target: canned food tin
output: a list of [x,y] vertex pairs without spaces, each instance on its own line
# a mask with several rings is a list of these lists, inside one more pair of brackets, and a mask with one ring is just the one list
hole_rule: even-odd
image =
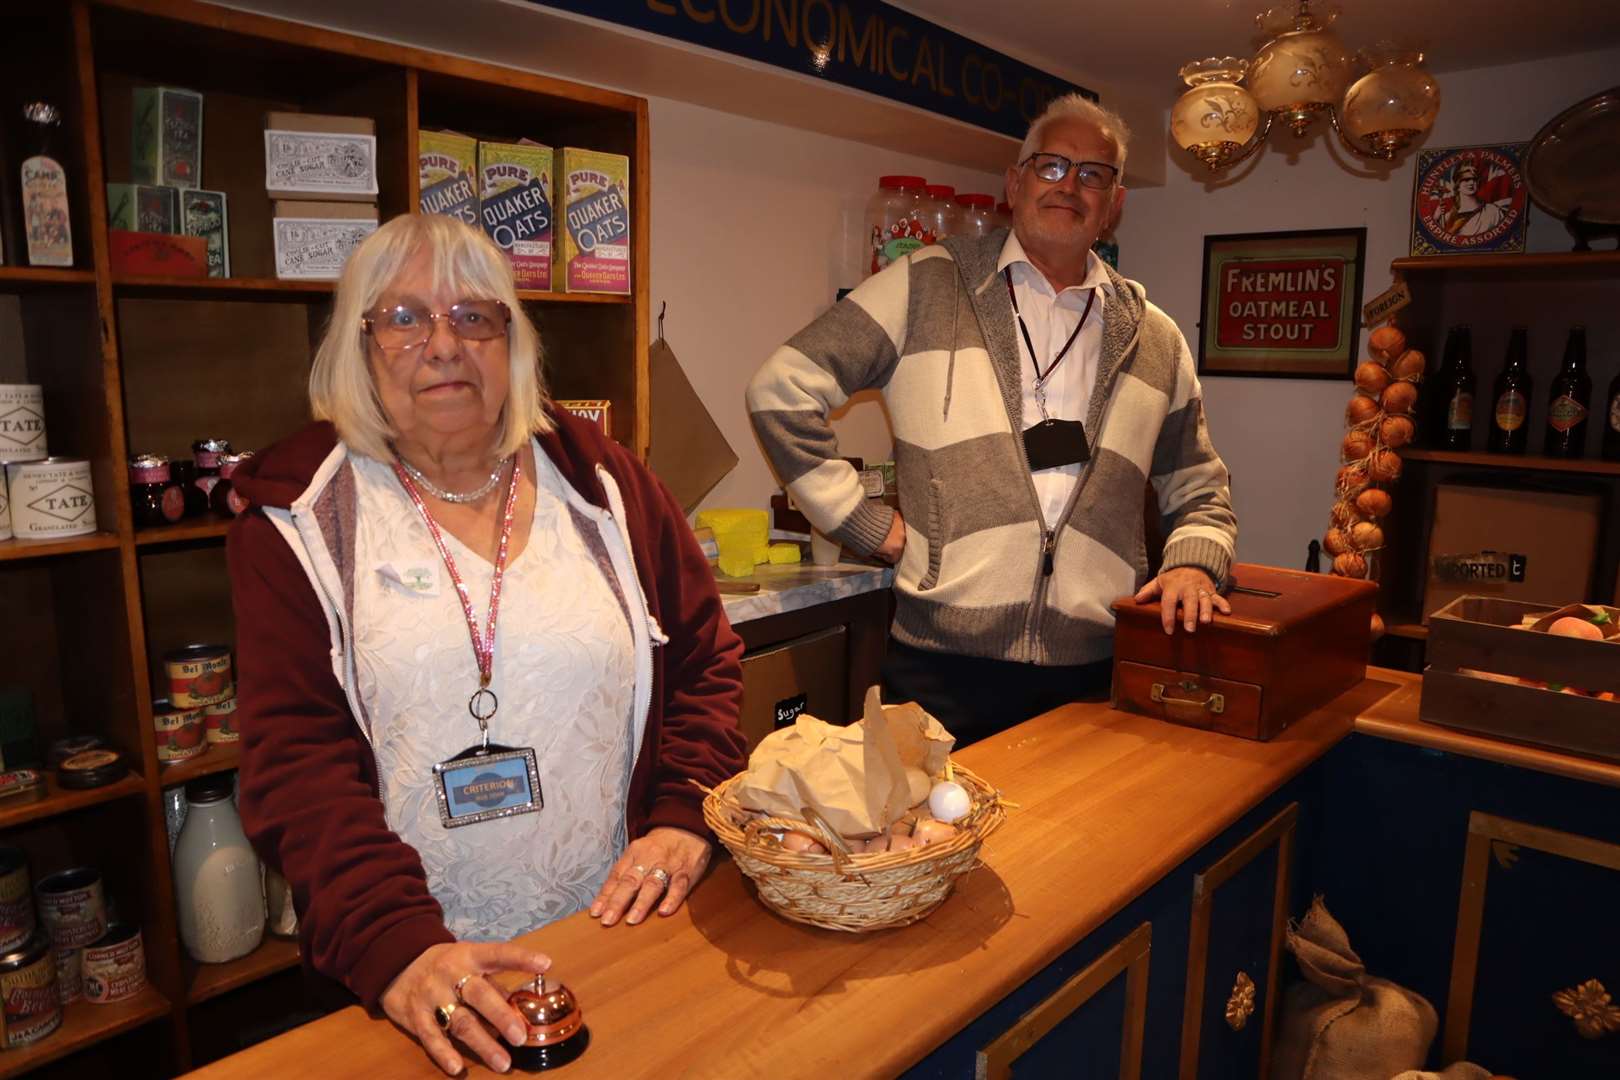
[[234,695],[229,651],[225,646],[196,644],[171,651],[163,655],[170,686],[170,700],[176,707],[191,708],[217,703]]
[[64,1006],[84,999],[82,970],[83,949],[53,948],[57,977],[56,981],[59,999]]
[[196,757],[206,751],[205,728],[207,720],[204,707],[181,708],[174,706],[168,699],[158,698],[153,703],[157,758],[161,764],[171,764]]
[[83,983],[85,999],[91,1003],[103,1004],[124,1000],[137,994],[147,983],[142,935],[139,927],[129,923],[115,923],[109,926],[105,936],[83,950]]
[[3,468],[0,468],[0,540],[7,540],[13,538],[8,496],[8,486]]
[[48,455],[42,386],[34,384],[0,384],[0,462],[41,459]]
[[0,953],[10,953],[25,943],[33,936],[36,926],[26,855],[20,850],[13,848],[0,848]]
[[44,539],[70,537],[95,532],[96,516],[89,461],[83,459],[48,458],[38,461],[10,462],[6,465],[12,530],[18,539]]
[[104,748],[108,745],[102,737],[92,734],[77,734],[61,738],[51,743],[48,750],[47,761],[51,768],[59,769],[64,761],[81,753],[91,750]]
[[0,1049],[12,1049],[39,1041],[56,1030],[62,1022],[62,1008],[57,985],[57,970],[49,940],[42,935],[37,935],[18,949],[0,955]]
[[117,782],[128,773],[128,767],[119,751],[109,748],[102,748],[83,752],[67,759],[60,765],[57,775],[58,784],[62,787],[76,790],[97,788]]
[[79,867],[58,872],[41,880],[36,889],[40,915],[51,941],[60,949],[77,949],[93,942],[104,934],[107,926],[101,873],[92,867]]
[[236,699],[234,695],[225,700],[205,707],[206,719],[206,736],[209,743],[239,742],[240,736],[236,726]]

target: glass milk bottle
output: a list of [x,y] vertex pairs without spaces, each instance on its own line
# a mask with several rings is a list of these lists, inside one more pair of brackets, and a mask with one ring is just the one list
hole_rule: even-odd
[[247,840],[232,800],[234,773],[222,773],[191,781],[186,785],[187,813],[173,855],[180,936],[192,958],[203,963],[222,963],[252,953],[263,937],[266,916],[259,861]]

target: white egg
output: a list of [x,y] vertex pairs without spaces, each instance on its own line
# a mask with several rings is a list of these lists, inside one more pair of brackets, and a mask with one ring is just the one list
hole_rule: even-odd
[[937,820],[945,822],[953,822],[966,815],[972,808],[971,798],[966,790],[959,784],[953,781],[940,781],[934,785],[930,792],[928,803],[931,816]]

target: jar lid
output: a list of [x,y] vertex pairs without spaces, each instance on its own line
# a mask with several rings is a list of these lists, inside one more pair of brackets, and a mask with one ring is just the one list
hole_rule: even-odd
[[923,176],[903,175],[886,175],[880,177],[879,184],[881,188],[903,190],[921,189],[926,187],[926,180]]
[[146,453],[132,456],[130,462],[131,468],[149,468],[168,465],[171,461],[167,455]]
[[939,199],[950,200],[954,197],[955,191],[954,187],[950,185],[936,184],[926,184],[926,190],[930,196]]
[[253,456],[253,451],[243,451],[241,452],[224,454],[219,459],[220,475],[224,478],[229,478],[239,466]]
[[86,947],[99,949],[114,946],[139,936],[140,928],[137,924],[128,922],[113,922],[108,924],[103,935]]
[[78,866],[55,872],[41,879],[36,886],[36,892],[51,895],[59,893],[79,891],[93,886],[102,879],[100,871],[91,866]]
[[50,744],[47,755],[47,761],[50,767],[58,768],[69,758],[86,751],[106,747],[107,743],[101,736],[92,734],[78,734],[64,737],[56,740]]
[[162,657],[165,662],[174,663],[215,659],[228,655],[229,651],[227,646],[219,644],[194,643],[164,652]]
[[193,442],[192,446],[193,452],[228,453],[232,448],[228,440],[220,437],[202,437]]
[[981,193],[964,193],[956,196],[956,202],[962,205],[981,207],[994,207],[996,201],[992,195]]
[[187,782],[184,788],[187,802],[197,805],[215,803],[231,797],[234,792],[235,771],[227,771],[198,778]]
[[111,749],[94,749],[69,757],[58,766],[58,782],[63,788],[84,789],[100,787],[113,783],[122,778],[129,771],[118,751]]

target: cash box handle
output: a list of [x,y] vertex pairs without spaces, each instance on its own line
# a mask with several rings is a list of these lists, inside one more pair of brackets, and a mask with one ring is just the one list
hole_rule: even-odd
[[[1203,712],[1219,715],[1223,713],[1225,704],[1224,695],[1219,693],[1209,693],[1203,698],[1178,697],[1167,694],[1167,684],[1156,682],[1151,685],[1151,700],[1166,707],[1167,712],[1196,715]],[[1201,689],[1198,683],[1188,680],[1180,682],[1178,688],[1186,693],[1196,693]]]

